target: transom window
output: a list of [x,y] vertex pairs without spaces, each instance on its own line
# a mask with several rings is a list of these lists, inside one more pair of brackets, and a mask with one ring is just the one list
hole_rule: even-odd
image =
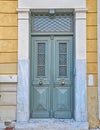
[[64,15],[60,14],[33,14],[32,17],[32,33],[35,32],[33,33],[38,33],[38,32],[42,33],[45,32],[43,33],[52,32],[50,33],[55,32],[73,32],[73,15],[71,14],[62,14]]

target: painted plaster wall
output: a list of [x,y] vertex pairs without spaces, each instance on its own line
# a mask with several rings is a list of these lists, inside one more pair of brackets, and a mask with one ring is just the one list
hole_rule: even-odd
[[[17,0],[0,0],[0,78],[3,75],[16,75],[17,73],[17,56],[18,48],[17,46],[18,42],[17,37],[18,21],[16,9],[17,7]],[[1,79],[0,81],[0,123],[1,121],[12,120],[16,120],[16,83],[1,83]],[[5,82],[5,79],[4,80]]]
[[[87,0],[87,10],[88,8],[87,17],[87,91],[88,99],[87,97],[88,107],[88,119],[90,127],[95,127],[99,125],[98,116],[98,73],[97,54],[98,56],[97,51],[97,0]],[[89,79],[88,75],[93,75],[93,84],[91,85],[88,84]]]

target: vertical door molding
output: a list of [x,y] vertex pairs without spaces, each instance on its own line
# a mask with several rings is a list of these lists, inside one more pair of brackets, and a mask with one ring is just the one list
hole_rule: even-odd
[[29,109],[29,16],[30,10],[28,9],[17,9],[18,13],[18,78],[17,95],[17,122],[28,121],[29,119],[29,112],[30,114]]
[[86,80],[86,9],[82,8],[84,9],[75,9],[75,74],[76,72],[75,77],[75,102],[74,100],[75,104],[75,109],[74,113],[75,119],[76,121],[87,122],[87,97]]
[[99,117],[98,117],[100,121],[100,0],[97,1],[98,11],[97,9],[98,13],[97,11],[98,15],[97,16],[98,20],[97,18],[98,22],[97,24],[98,26],[97,25],[98,30],[98,111],[99,115],[98,113]]

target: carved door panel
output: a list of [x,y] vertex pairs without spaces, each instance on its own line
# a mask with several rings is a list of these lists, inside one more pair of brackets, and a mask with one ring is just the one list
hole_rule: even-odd
[[50,57],[50,37],[33,37],[32,42],[32,73],[31,77],[32,81],[31,96],[31,103],[32,117],[39,118],[45,118],[49,117],[50,105],[50,59],[49,61]]
[[71,118],[72,116],[72,37],[55,37],[54,40],[55,45],[55,49],[54,54],[55,52],[55,58],[54,62],[55,66],[54,71],[55,69],[54,80],[53,97],[53,107],[54,117],[57,118]]

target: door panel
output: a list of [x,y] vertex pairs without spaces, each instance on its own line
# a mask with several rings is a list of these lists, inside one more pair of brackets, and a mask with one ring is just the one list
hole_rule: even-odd
[[50,76],[50,61],[47,59],[50,59],[50,38],[48,37],[34,37],[32,40],[32,63],[33,61],[32,65],[33,67],[32,71],[33,69],[32,78],[33,83],[38,84],[39,84],[41,78],[41,81],[42,79],[44,84],[49,84]]
[[72,71],[73,73],[72,64],[72,38],[70,35],[69,37],[65,36],[56,36],[38,37],[38,36],[32,38],[32,62],[31,69],[32,67],[31,78],[32,82],[31,93],[31,114],[32,118],[50,118],[48,117],[55,118],[72,118],[72,90],[73,92],[72,85]]
[[48,53],[50,53],[49,49],[50,43],[49,45],[50,41],[50,38],[48,37],[34,37],[32,40],[32,75],[31,79],[32,77],[32,81],[31,98],[31,113],[33,118],[38,118],[42,117],[43,118],[47,118],[49,117],[50,105],[50,86],[49,88],[50,82],[50,67],[49,62],[51,62],[47,59],[50,59],[50,54]]
[[53,104],[54,117],[57,118],[71,118],[72,117],[71,104],[71,88],[70,87],[66,87],[58,86],[60,87],[56,87],[54,90],[54,96],[53,94],[54,99]]
[[55,37],[54,41],[55,43],[55,60],[56,58],[55,63],[55,77],[54,81],[55,85],[53,99],[53,105],[54,117],[57,118],[71,118],[72,116],[72,98],[71,100],[72,92],[72,37]]
[[72,79],[72,37],[55,37],[55,42],[54,40],[55,44],[55,60],[56,58],[55,63],[55,82],[60,83],[61,83],[62,78],[63,79],[66,85],[67,84],[71,84],[72,80],[71,77]]
[[32,103],[33,105],[33,106],[32,110],[33,108],[32,117],[40,118],[43,117],[41,118],[45,118],[49,117],[50,103],[49,104],[50,98],[49,100],[50,94],[49,96],[50,91],[49,87],[41,87],[37,86],[39,87],[34,87],[33,92],[33,99],[34,99]]

